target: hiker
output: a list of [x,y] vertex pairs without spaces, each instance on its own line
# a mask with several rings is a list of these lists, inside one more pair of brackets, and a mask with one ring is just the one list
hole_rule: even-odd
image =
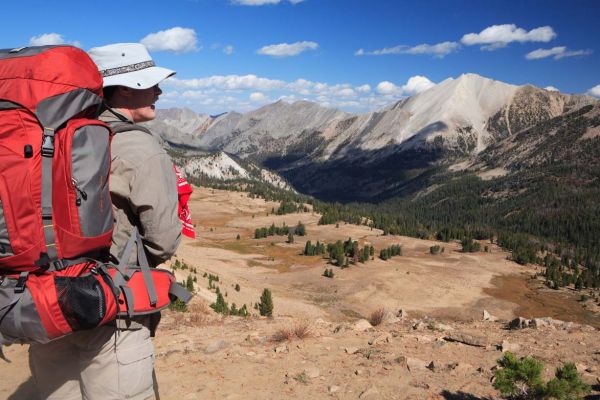
[[[150,267],[154,267],[169,259],[174,253],[181,238],[182,226],[178,216],[177,178],[170,158],[150,131],[134,124],[155,119],[155,104],[161,92],[158,84],[176,72],[155,65],[146,48],[142,44],[124,43],[92,48],[89,53],[103,76],[104,84],[105,109],[99,118],[111,126],[115,132],[111,145],[110,191],[113,204],[115,225],[110,252],[117,259],[121,254],[134,226],[138,228]],[[48,399],[148,399],[158,395],[153,369],[154,359],[151,338],[160,318],[136,317],[132,320],[119,319],[113,324],[79,332],[43,345],[31,345],[30,350],[30,367],[41,397]],[[129,262],[136,262],[138,252],[134,250]]]

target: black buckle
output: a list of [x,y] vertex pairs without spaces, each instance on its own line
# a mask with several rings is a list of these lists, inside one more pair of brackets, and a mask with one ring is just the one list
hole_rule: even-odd
[[63,261],[59,259],[60,260],[55,260],[50,262],[50,264],[52,268],[51,270],[58,271],[60,271],[67,267],[66,266],[64,262],[63,264]]
[[25,289],[25,285],[29,275],[29,272],[24,272],[22,273],[21,273],[17,281],[17,283],[14,289],[15,294],[16,293],[23,293]]
[[64,269],[68,266],[60,259],[55,260],[51,260],[47,253],[40,253],[40,258],[33,263],[40,268],[49,271],[60,271]]
[[44,135],[43,137],[43,141],[41,150],[42,156],[52,158],[54,154],[55,149],[54,144],[54,137],[50,135]]
[[50,262],[51,261],[47,254],[48,253],[40,253],[40,255],[39,259],[34,262],[34,266],[35,265],[38,267],[45,269],[47,269]]

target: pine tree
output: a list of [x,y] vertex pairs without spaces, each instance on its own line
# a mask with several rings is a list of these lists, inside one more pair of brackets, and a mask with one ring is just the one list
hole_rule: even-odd
[[185,288],[186,286],[187,291],[192,292],[194,292],[194,283],[192,275],[188,275],[186,282]]
[[295,234],[299,236],[305,236],[306,234],[306,230],[305,225],[301,222],[299,220],[298,224],[295,229]]
[[249,314],[246,304],[243,304],[242,308],[239,310],[238,315],[245,317],[247,317]]
[[313,253],[312,249],[312,245],[310,240],[309,239],[306,243],[304,251],[304,255],[308,256],[310,255],[314,255],[311,253]]
[[272,317],[273,309],[274,307],[271,292],[269,289],[265,288],[260,298],[260,302],[258,306],[259,310],[261,316],[265,316]]
[[219,290],[217,293],[217,298],[216,302],[211,304],[210,307],[216,312],[221,314],[226,315],[229,313],[229,308],[227,303]]

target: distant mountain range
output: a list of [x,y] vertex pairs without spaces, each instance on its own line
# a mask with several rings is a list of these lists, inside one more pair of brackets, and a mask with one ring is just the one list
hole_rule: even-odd
[[450,78],[427,90],[377,111],[355,115],[306,101],[291,103],[279,101],[244,114],[233,112],[214,117],[199,115],[187,109],[158,110],[158,118],[150,124],[172,146],[190,149],[199,148],[210,151],[223,151],[260,164],[278,172],[302,192],[326,199],[343,200],[379,200],[418,192],[434,171],[465,162],[469,163],[486,150],[530,127],[590,104],[598,104],[597,100],[588,96],[564,94],[531,86],[515,86],[469,73],[454,79]]

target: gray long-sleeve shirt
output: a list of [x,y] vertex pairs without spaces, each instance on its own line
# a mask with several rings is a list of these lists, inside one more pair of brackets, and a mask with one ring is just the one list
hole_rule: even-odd
[[[151,268],[167,260],[174,254],[181,239],[181,223],[178,216],[177,180],[171,159],[155,137],[143,131],[134,130],[115,134],[112,140],[111,149],[112,158],[110,178],[109,182],[115,220],[111,251],[112,256],[119,257],[129,237],[134,226],[138,227]],[[111,112],[107,110],[100,116],[100,120],[109,123],[121,120]],[[137,253],[134,248],[130,262],[137,261]]]

